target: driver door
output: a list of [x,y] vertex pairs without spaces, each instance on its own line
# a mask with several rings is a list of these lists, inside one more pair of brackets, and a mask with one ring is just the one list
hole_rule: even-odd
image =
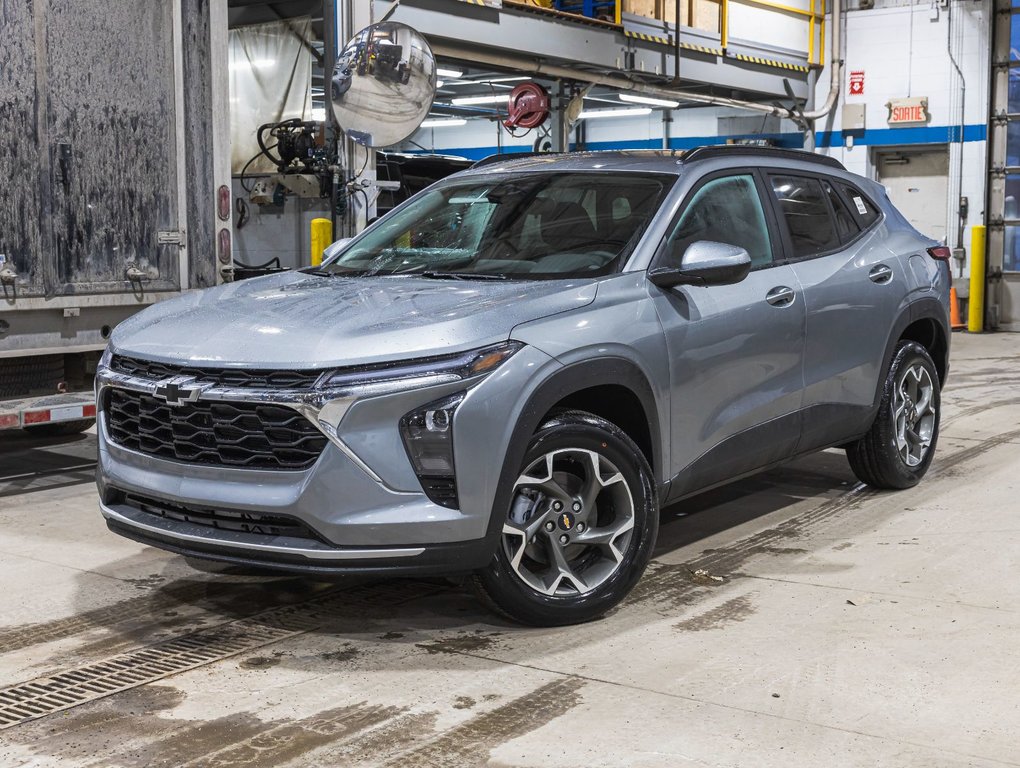
[[668,291],[649,285],[665,336],[671,374],[671,499],[715,485],[783,459],[795,450],[801,432],[800,409],[803,384],[803,347],[805,308],[796,274],[783,260],[782,244],[772,209],[765,202],[763,181],[754,170],[732,170],[707,176],[687,196],[671,232],[660,247],[653,266],[678,266],[688,245],[700,241],[722,242],[746,249],[752,258],[752,270],[744,280],[734,285],[679,286]]

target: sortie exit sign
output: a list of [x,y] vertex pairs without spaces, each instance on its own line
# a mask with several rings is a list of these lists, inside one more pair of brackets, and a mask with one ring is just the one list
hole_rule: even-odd
[[890,126],[904,126],[924,124],[929,123],[930,115],[928,111],[928,97],[907,97],[898,99],[892,99],[886,105],[889,111],[887,121]]

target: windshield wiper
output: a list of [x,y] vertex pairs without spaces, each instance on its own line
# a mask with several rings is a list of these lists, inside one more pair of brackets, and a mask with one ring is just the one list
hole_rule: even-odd
[[430,279],[465,280],[495,280],[500,281],[509,279],[507,275],[491,273],[461,273],[453,272],[421,271],[423,272],[409,273],[406,276],[415,276]]

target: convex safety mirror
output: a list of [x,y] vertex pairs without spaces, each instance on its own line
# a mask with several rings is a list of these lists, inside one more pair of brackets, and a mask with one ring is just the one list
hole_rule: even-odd
[[367,147],[387,147],[406,139],[417,130],[432,106],[436,90],[436,62],[430,47],[424,37],[409,26],[394,22],[384,22],[366,27],[348,43],[335,62],[331,82],[332,108],[336,121],[347,137]]
[[648,273],[648,279],[654,284],[662,288],[671,288],[682,284],[705,285],[721,285],[738,283],[746,277],[752,266],[750,255],[746,250],[737,246],[711,241],[698,241],[688,246],[683,253],[679,267],[668,266],[651,269]]

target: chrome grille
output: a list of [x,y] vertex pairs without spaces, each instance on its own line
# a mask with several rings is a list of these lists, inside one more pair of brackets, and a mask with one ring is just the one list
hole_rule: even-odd
[[103,403],[108,437],[118,445],[156,457],[197,464],[276,470],[299,470],[311,467],[326,446],[326,438],[308,419],[292,409],[275,405],[241,402],[200,401],[171,406],[164,401],[143,393],[128,390],[108,389]]
[[323,370],[309,370],[305,371],[256,369],[249,370],[179,366],[115,355],[110,360],[110,369],[116,372],[156,381],[176,376],[186,375],[194,377],[197,383],[225,387],[263,389],[311,389],[322,374]]

